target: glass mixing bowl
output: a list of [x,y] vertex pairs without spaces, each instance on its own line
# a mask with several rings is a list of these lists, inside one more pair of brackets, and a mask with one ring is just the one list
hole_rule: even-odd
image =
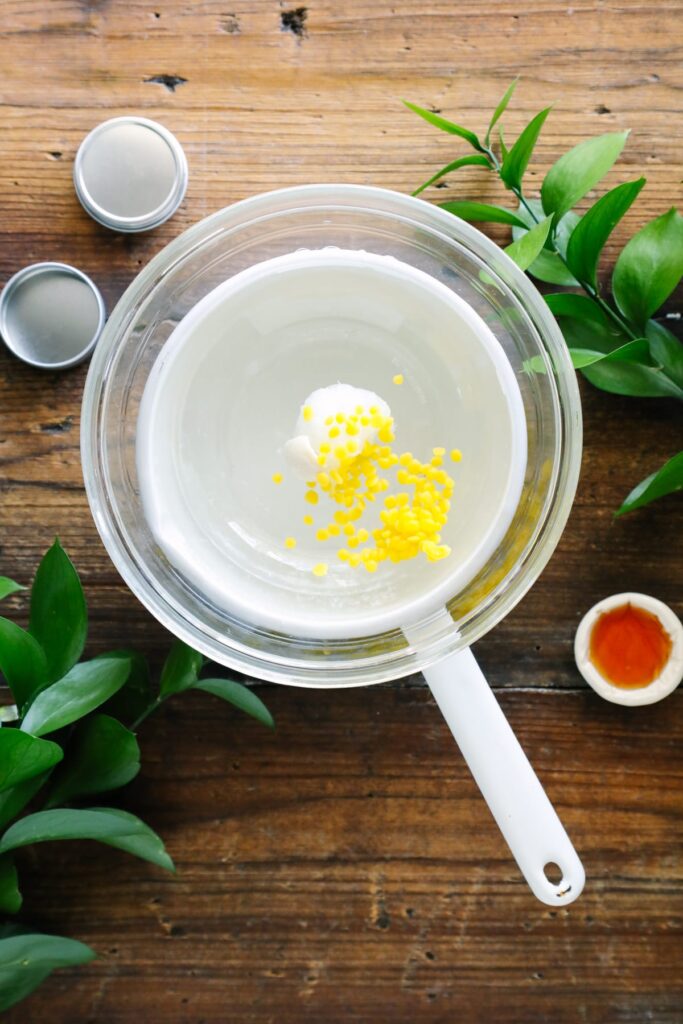
[[[256,677],[283,683],[317,686],[358,685],[383,681],[421,670],[471,645],[506,615],[534,582],[551,555],[566,522],[577,484],[581,447],[581,413],[575,374],[556,323],[533,285],[498,247],[468,224],[420,200],[365,186],[316,185],[276,191],[241,202],[203,220],[171,243],[142,270],[115,307],[96,350],[86,383],[82,422],[82,455],[85,483],[95,522],[114,564],[136,596],[170,631],[215,661]],[[503,348],[514,371],[524,405],[529,455],[522,492],[511,526],[481,572],[447,598],[446,610],[411,625],[409,640],[400,629],[349,639],[296,638],[243,621],[218,607],[171,564],[155,542],[143,513],[136,464],[136,433],[141,397],[154,362],[178,323],[203,298],[225,280],[255,264],[300,249],[319,249],[330,246],[392,256],[426,273],[456,293],[479,314]]]

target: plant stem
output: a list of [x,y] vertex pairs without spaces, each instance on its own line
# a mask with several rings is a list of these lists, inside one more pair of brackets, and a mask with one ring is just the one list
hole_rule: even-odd
[[130,726],[130,731],[135,731],[144,720],[162,704],[162,698],[158,697],[148,705],[148,706],[134,721]]
[[[589,283],[580,281],[579,285],[586,293],[601,309],[610,320],[624,333],[632,340],[639,338],[639,334],[633,331],[629,325],[599,294]],[[535,224],[539,223],[539,219],[535,213],[520,189],[512,188],[511,190]],[[491,161],[493,168],[500,179],[501,165],[491,147],[486,149],[486,154]],[[551,235],[551,242],[553,246],[553,250],[570,273],[571,271],[564,256],[557,248]]]

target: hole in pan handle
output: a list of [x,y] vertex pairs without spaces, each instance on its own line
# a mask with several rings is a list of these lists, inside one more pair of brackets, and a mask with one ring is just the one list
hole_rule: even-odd
[[582,864],[566,832],[470,650],[467,649],[424,671],[424,676],[447,723],[525,879],[538,899],[549,906],[564,906],[574,901],[584,888],[585,874]]

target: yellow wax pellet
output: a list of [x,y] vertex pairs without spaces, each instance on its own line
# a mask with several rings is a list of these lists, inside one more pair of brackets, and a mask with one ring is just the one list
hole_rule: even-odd
[[361,562],[361,558],[360,554],[356,552],[349,553],[348,561],[350,566],[354,567],[354,568],[359,566]]
[[355,534],[356,530],[352,523],[348,523],[343,528],[344,532],[347,537],[351,537]]
[[278,484],[282,483],[283,479],[283,477],[281,473],[277,472],[272,475],[272,479],[273,483]]
[[329,416],[324,421],[325,425],[329,426],[329,425],[333,424],[334,420],[334,416]]
[[302,410],[302,413],[304,421],[308,422],[312,421],[313,417],[313,408],[309,405],[305,405]]
[[308,503],[313,504],[317,504],[319,499],[318,494],[314,491],[310,490],[305,493],[305,499]]
[[443,465],[443,458],[438,455],[434,455],[430,461],[432,466],[439,467]]
[[404,376],[401,374],[397,374],[392,378],[392,382],[396,385],[400,385],[404,383]]
[[436,456],[444,456],[445,454],[445,448],[441,447],[434,447],[432,450],[433,455]]
[[348,550],[344,549],[339,549],[337,552],[337,557],[341,560],[346,562],[349,558],[350,554]]
[[450,456],[453,462],[460,462],[462,458],[462,452],[458,449],[452,449],[450,453]]
[[357,405],[355,408],[355,412],[357,415],[361,415],[364,411],[364,407],[361,405]]
[[375,415],[379,412],[379,408],[375,405],[373,405],[368,410],[371,415]]
[[328,531],[324,528],[319,528],[316,533],[316,538],[319,542],[323,542],[329,539],[329,535]]
[[328,524],[327,531],[330,537],[336,537],[340,535],[341,531],[341,527],[335,522]]
[[328,433],[329,437],[333,439],[339,436],[340,432],[339,427],[335,425],[331,427]]
[[305,525],[312,526],[314,521],[312,516],[307,514],[303,517],[303,521]]
[[344,423],[346,419],[346,415],[342,412],[338,412],[335,416],[336,423],[340,424],[340,425]]
[[362,528],[363,529],[358,530],[357,535],[359,542],[363,543],[369,539],[369,533],[366,529]]
[[328,443],[324,442],[319,445],[319,450],[321,454],[329,454],[331,451],[331,447]]
[[328,564],[320,562],[315,565],[312,570],[313,574],[318,577],[322,577],[326,575],[328,571]]
[[378,564],[376,560],[369,559],[364,562],[366,570],[371,573],[373,573],[378,569]]
[[292,537],[287,537],[285,540],[285,548],[292,549],[296,547],[296,539]]

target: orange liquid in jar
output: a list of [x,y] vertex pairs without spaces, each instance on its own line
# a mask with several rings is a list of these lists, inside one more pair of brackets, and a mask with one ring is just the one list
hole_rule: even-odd
[[600,615],[592,629],[589,647],[590,660],[606,680],[620,688],[639,688],[649,685],[659,675],[669,659],[673,641],[658,618],[649,612],[628,603]]

